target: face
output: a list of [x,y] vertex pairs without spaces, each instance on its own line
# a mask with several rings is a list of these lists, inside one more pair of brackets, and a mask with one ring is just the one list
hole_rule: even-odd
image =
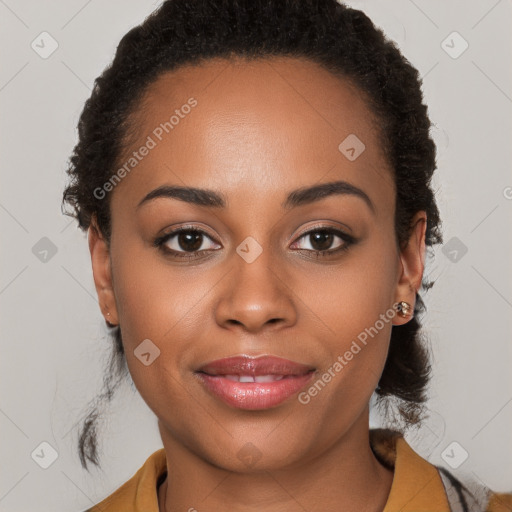
[[[220,467],[247,471],[241,456],[248,449],[258,454],[260,468],[284,467],[319,456],[354,430],[368,430],[368,403],[385,365],[392,325],[408,322],[394,313],[393,304],[403,299],[413,305],[423,270],[425,217],[422,211],[415,217],[410,242],[402,252],[397,248],[394,226],[396,188],[379,139],[378,125],[359,90],[310,61],[277,58],[252,62],[216,60],[164,74],[151,85],[132,120],[135,129],[129,148],[120,156],[118,168],[129,169],[110,194],[112,233],[109,247],[92,225],[89,238],[95,282],[103,312],[111,323],[120,324],[128,366],[135,385],[158,418],[164,444],[178,451],[184,448]],[[229,373],[251,374],[255,366],[220,366],[201,374],[209,362],[240,356],[264,360],[263,356],[272,356],[303,365],[284,364],[280,381],[277,366],[260,366],[258,375],[271,375],[271,383],[239,382],[224,376]],[[202,189],[209,192],[177,193],[175,187]]]

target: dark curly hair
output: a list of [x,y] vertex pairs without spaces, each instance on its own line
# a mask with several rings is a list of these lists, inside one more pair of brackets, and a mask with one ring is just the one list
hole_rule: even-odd
[[[63,212],[76,218],[81,229],[87,230],[93,217],[108,244],[111,232],[109,200],[98,199],[93,192],[111,178],[128,138],[134,134],[134,127],[130,123],[148,86],[163,73],[213,58],[269,59],[275,56],[308,59],[355,85],[363,93],[369,108],[379,122],[381,143],[394,174],[393,178],[397,186],[395,228],[397,244],[402,249],[407,243],[414,214],[423,210],[427,213],[426,246],[442,243],[439,214],[430,180],[436,167],[436,147],[430,136],[430,122],[422,94],[419,73],[363,12],[348,7],[334,0],[167,0],[142,23],[125,34],[118,46],[114,60],[95,81],[91,96],[86,102],[78,123],[79,138],[69,162],[70,183],[64,191],[63,202],[73,209]],[[405,325],[393,326],[387,360],[376,391],[378,405],[394,415],[393,422],[399,430],[419,424],[425,411],[426,391],[431,372],[430,358],[423,339],[418,314],[424,311],[425,305],[417,293],[414,317]],[[87,460],[99,466],[96,433],[100,407],[109,401],[127,372],[119,326],[111,329],[114,346],[104,382],[104,390],[91,405],[79,434],[79,452],[82,465],[87,469]],[[423,281],[423,288],[428,289],[433,284]]]

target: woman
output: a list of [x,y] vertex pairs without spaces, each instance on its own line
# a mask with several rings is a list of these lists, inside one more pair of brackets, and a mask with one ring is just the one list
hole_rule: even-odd
[[[88,230],[93,273],[100,306],[114,339],[112,373],[107,379],[106,400],[111,398],[117,377],[127,368],[141,396],[156,415],[163,445],[129,481],[91,511],[253,510],[325,510],[392,511],[505,510],[512,505],[512,496],[468,489],[447,472],[422,459],[403,439],[404,429],[421,421],[430,371],[427,352],[419,336],[425,248],[442,241],[438,211],[430,183],[435,167],[435,146],[429,134],[430,124],[417,72],[364,14],[329,0],[169,0],[122,39],[112,64],[97,80],[79,122],[79,139],[68,171],[72,180],[63,196],[83,230]],[[99,463],[95,434],[97,411],[92,411],[83,426],[79,447],[82,464]],[[383,408],[397,410],[392,429],[369,429],[369,400],[375,391]]]

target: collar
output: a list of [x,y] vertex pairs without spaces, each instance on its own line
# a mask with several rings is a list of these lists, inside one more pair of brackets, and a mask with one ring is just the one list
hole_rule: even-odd
[[[411,448],[400,433],[387,429],[370,429],[370,446],[381,463],[394,470],[394,475],[390,493],[383,512],[450,512],[447,496],[437,468],[424,459]],[[158,512],[158,503],[157,488],[167,472],[165,449],[161,448],[149,457],[135,475],[112,494],[100,503],[86,512],[115,512],[121,510],[129,510],[135,512]]]
[[413,450],[400,433],[387,429],[370,429],[370,444],[374,453],[381,463],[390,468],[394,469],[394,475],[390,493],[383,512],[417,512],[421,511],[436,512],[450,512],[450,507],[443,483],[437,468],[424,459]]

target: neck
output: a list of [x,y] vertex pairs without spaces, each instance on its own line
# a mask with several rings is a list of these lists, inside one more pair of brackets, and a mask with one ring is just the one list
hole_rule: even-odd
[[362,512],[377,512],[383,510],[389,494],[393,478],[393,472],[382,465],[372,452],[369,442],[368,408],[360,419],[332,445],[326,447],[321,453],[283,468],[244,472],[230,471],[215,465],[189,450],[176,440],[160,425],[161,432],[168,463],[166,480],[158,490],[160,512],[201,509],[213,512],[230,509],[245,512],[260,510],[271,512],[291,512],[318,509],[326,511],[355,510]]

